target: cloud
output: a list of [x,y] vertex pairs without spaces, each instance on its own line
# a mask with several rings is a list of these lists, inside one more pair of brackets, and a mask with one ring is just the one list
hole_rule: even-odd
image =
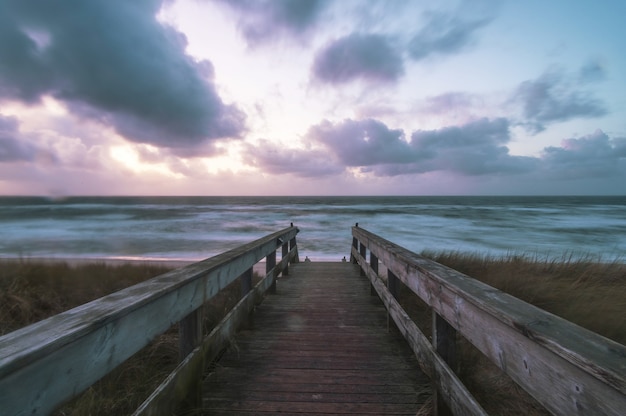
[[578,74],[580,82],[587,83],[605,80],[607,75],[605,67],[601,61],[597,59],[591,59],[584,64],[580,69]]
[[0,98],[15,99],[31,103],[39,101],[42,96],[51,95],[63,102],[75,113],[113,126],[128,139],[176,149],[190,148],[211,139],[239,136],[244,129],[245,115],[234,106],[225,104],[218,95],[212,79],[213,67],[208,61],[197,62],[185,53],[186,37],[172,28],[160,24],[155,17],[161,5],[161,1],[119,2],[87,2],[70,0],[58,3],[2,2],[0,12]]
[[258,145],[252,145],[248,144],[244,154],[244,159],[247,163],[260,169],[261,171],[276,175],[287,174],[295,174],[301,177],[321,177],[340,173],[344,171],[344,167],[337,163],[336,159],[332,157],[326,152],[320,149],[310,149],[306,150],[298,149],[292,149],[278,145],[268,140],[261,140]]
[[30,161],[34,160],[37,152],[36,148],[30,144],[25,142],[19,138],[19,133],[18,129],[19,125],[17,120],[12,117],[6,117],[0,114],[0,163],[5,162]]
[[504,118],[492,119],[482,118],[460,126],[453,126],[435,130],[413,132],[411,139],[411,144],[417,154],[421,155],[423,159],[421,163],[413,165],[410,170],[421,172],[443,170],[474,176],[489,174],[510,174],[526,172],[532,170],[536,162],[534,158],[509,155],[509,149],[505,145],[510,141],[509,122]]
[[328,44],[321,50],[317,54],[314,61],[312,71],[314,78],[320,81],[331,84],[342,84],[358,79],[363,79],[377,83],[387,83],[396,81],[405,71],[401,54],[394,47],[390,39],[384,35],[352,33],[353,34],[340,38]]
[[612,139],[601,130],[597,130],[593,133],[579,138],[571,138],[563,140],[560,147],[548,147],[544,149],[541,158],[544,164],[544,168],[548,171],[564,178],[571,179],[620,175],[626,175],[626,138],[616,138]]
[[304,38],[306,34],[310,33],[326,4],[326,0],[221,0],[222,4],[228,6],[238,14],[238,25],[248,45],[255,47],[280,39]]
[[598,117],[607,114],[604,103],[589,93],[573,86],[566,74],[559,71],[549,71],[536,79],[522,82],[513,95],[513,101],[521,104],[526,127],[531,131],[537,133],[545,130],[547,124],[581,117],[586,118]]
[[413,36],[408,45],[409,56],[415,60],[422,60],[433,55],[448,55],[460,52],[470,46],[477,30],[488,24],[491,20],[490,18],[470,19],[464,19],[454,14],[439,13],[431,15],[427,24]]
[[307,135],[307,139],[324,146],[347,167],[361,167],[363,171],[370,172],[378,176],[391,176],[438,171],[448,171],[472,176],[490,174],[510,174],[530,171],[535,167],[537,162],[535,158],[510,155],[506,144],[510,139],[508,119],[499,118],[494,120],[486,119],[475,120],[460,126],[453,126],[435,130],[420,130],[413,133],[409,141],[405,140],[403,131],[391,129],[379,121],[370,119],[358,121],[348,119],[336,124],[325,121],[311,128]]
[[342,122],[335,124],[325,121],[311,128],[307,134],[307,138],[328,148],[347,166],[366,166],[384,163],[409,163],[413,157],[408,143],[403,139],[404,135],[403,130],[391,130],[382,122],[371,119],[356,121],[347,119]]

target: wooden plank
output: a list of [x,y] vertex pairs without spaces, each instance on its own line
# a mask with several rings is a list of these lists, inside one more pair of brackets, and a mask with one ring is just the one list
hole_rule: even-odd
[[353,228],[353,235],[378,257],[398,278],[451,324],[466,338],[555,415],[579,415],[594,414],[621,415],[626,406],[626,347],[526,303],[458,272],[424,258],[360,228]]
[[207,414],[274,413],[278,412],[328,414],[414,414],[430,393],[430,382],[419,370],[415,358],[400,335],[386,332],[386,312],[379,301],[373,301],[369,296],[369,282],[359,277],[359,268],[349,263],[328,263],[306,262],[291,266],[290,276],[279,280],[277,295],[266,299],[256,310],[253,328],[240,333],[206,380],[203,411]]
[[0,337],[0,402],[5,415],[47,414],[66,400],[78,394],[147,344],[158,335],[199,307],[253,265],[278,247],[278,239],[293,239],[299,230],[291,227],[208,259],[168,273]]

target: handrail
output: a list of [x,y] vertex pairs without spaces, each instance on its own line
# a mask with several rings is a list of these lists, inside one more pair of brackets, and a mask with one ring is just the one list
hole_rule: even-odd
[[[193,328],[200,307],[237,278],[245,274],[261,259],[275,260],[277,249],[291,246],[287,259],[297,260],[297,248],[295,238],[299,230],[292,226],[213,257],[161,275],[0,337],[0,401],[3,415],[48,414],[59,405],[83,391],[177,322],[181,321],[181,347],[188,350],[181,355],[186,356],[202,339]],[[272,265],[271,277],[275,278],[279,270]],[[276,284],[271,278],[270,285]],[[281,262],[284,267],[288,261]]]
[[[455,414],[485,414],[481,408],[469,409],[467,402],[466,391],[450,378],[450,367],[440,362],[453,358],[431,353],[433,348],[395,300],[378,275],[378,260],[388,269],[388,287],[392,287],[400,280],[433,309],[433,342],[438,351],[447,350],[446,341],[454,343],[455,331],[462,335],[516,382],[555,415],[586,415],[590,414],[621,415],[626,407],[626,347],[522,301],[454,270],[427,259],[357,226],[352,228],[353,243],[351,256],[369,278],[395,322],[413,349],[423,370],[434,380],[440,395]],[[370,250],[370,265],[366,259],[366,250]]]

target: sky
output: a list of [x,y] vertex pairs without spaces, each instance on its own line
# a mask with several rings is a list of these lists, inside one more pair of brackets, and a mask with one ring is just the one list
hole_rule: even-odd
[[0,195],[288,195],[626,195],[626,3],[622,0],[475,0],[469,1],[333,0],[54,0],[46,1],[0,0]]

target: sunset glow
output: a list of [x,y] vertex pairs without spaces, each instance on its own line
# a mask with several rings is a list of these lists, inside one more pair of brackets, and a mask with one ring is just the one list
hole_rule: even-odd
[[164,2],[48,2],[44,6],[9,0],[0,6],[0,194],[191,194],[195,195],[284,193],[321,194],[626,194],[626,56],[623,52],[625,2],[619,1],[591,2],[587,1],[517,2],[506,0],[403,2],[379,0],[265,0],[243,1],[209,0],[176,0]]

